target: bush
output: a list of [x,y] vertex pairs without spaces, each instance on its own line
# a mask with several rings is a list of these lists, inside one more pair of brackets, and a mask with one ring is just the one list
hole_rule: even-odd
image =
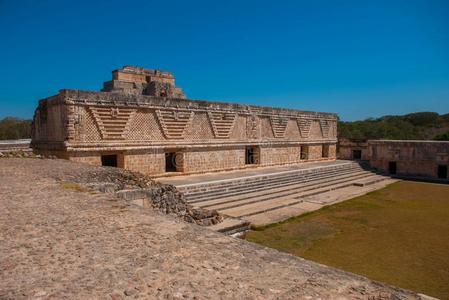
[[[438,137],[434,137],[434,128],[447,128],[449,131],[449,114],[443,115],[439,115],[433,112],[419,112],[402,116],[386,116],[376,119],[368,119],[363,121],[345,122],[339,122],[338,133],[339,138],[358,139],[396,139],[400,140],[423,139],[435,139]],[[439,139],[447,138],[443,134]]]
[[31,120],[25,120],[17,118],[11,117],[6,117],[0,121],[0,140],[18,139],[22,139],[31,138]]
[[449,131],[443,134],[438,135],[434,137],[434,140],[443,141],[449,141]]

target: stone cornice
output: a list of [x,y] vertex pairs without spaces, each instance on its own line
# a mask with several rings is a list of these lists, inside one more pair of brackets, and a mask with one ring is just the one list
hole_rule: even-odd
[[324,140],[302,141],[226,141],[194,142],[190,141],[186,142],[180,141],[172,142],[174,141],[162,142],[94,142],[96,143],[88,142],[74,142],[66,143],[67,150],[76,151],[94,151],[115,150],[119,151],[130,150],[146,150],[168,148],[190,149],[195,148],[207,148],[238,147],[251,145],[264,147],[273,146],[286,146],[309,145],[334,144],[336,143],[336,139],[326,139]]
[[184,99],[178,99],[157,97],[141,95],[129,95],[111,92],[96,92],[64,89],[60,91],[58,97],[53,96],[47,99],[51,102],[63,103],[71,105],[100,106],[129,107],[127,108],[146,108],[155,109],[197,111],[205,112],[212,111],[237,113],[243,115],[277,116],[282,117],[321,120],[337,121],[337,115],[332,113],[313,112],[269,107],[218,102]]

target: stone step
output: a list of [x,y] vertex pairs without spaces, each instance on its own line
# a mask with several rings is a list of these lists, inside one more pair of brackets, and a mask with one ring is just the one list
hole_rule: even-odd
[[292,217],[294,217],[313,211],[318,210],[324,206],[317,204],[304,201],[304,202],[270,211],[245,217],[245,220],[247,220],[253,225],[257,226],[261,226],[269,224],[286,220]]
[[390,177],[381,176],[377,176],[379,177],[360,181],[354,183],[355,187],[356,186],[362,187],[374,184],[380,182],[389,178]]
[[[270,194],[271,195],[265,195],[257,196],[239,201],[235,202],[231,204],[218,205],[209,207],[206,209],[214,209],[222,211],[224,210],[247,205],[251,205],[255,203],[259,203],[272,201],[280,198],[289,197],[293,198],[304,193],[308,193],[308,195],[314,195],[316,191],[317,193],[321,193],[321,189],[331,187],[337,184],[343,184],[347,182],[357,180],[362,176],[354,176],[349,178],[344,178],[338,179],[323,183],[317,183],[311,186],[305,187],[301,187],[288,191]],[[376,176],[374,175],[364,175],[363,177]]]
[[[352,190],[358,187],[350,186],[340,189],[326,192],[316,195],[317,200],[312,199],[315,197],[302,197],[303,202],[265,212],[244,217],[244,219],[250,221],[252,225],[261,226],[285,220],[292,217],[295,217],[308,212],[317,210],[325,206],[329,205],[359,196],[369,191],[365,187],[361,187],[359,192]],[[383,179],[377,182],[379,183],[382,181],[391,182],[391,178],[377,175]],[[334,194],[337,192],[340,193],[340,196]]]
[[221,198],[217,199],[213,202],[209,201],[205,203],[195,203],[195,205],[203,208],[220,210],[240,206],[249,203],[261,201],[263,198],[268,200],[277,197],[294,194],[300,191],[317,189],[316,188],[325,184],[330,184],[343,181],[363,178],[363,176],[372,176],[373,173],[366,172],[364,173],[357,173],[344,176],[337,176],[339,177],[332,176],[328,178],[320,178],[306,184],[302,183],[290,186],[286,188],[271,189],[268,191],[260,191],[237,196]]
[[219,187],[231,185],[236,184],[264,181],[268,179],[279,178],[288,178],[294,176],[313,173],[318,173],[322,171],[340,170],[349,168],[354,167],[361,167],[355,163],[346,163],[344,164],[335,165],[329,166],[323,166],[311,169],[307,169],[293,170],[260,175],[255,175],[243,177],[232,178],[207,182],[192,184],[179,185],[178,188],[183,191],[187,193],[193,192],[194,190],[206,188],[211,189],[218,186]]
[[275,199],[270,199],[270,201],[264,201],[260,204],[259,202],[247,205],[245,205],[233,208],[220,210],[221,213],[235,217],[243,218],[254,215],[271,211],[285,207],[292,206],[305,201],[302,198],[346,187],[354,185],[352,184],[359,179],[350,180],[323,186],[313,190],[309,191],[305,191],[282,197]]
[[186,200],[190,203],[196,203],[214,199],[218,197],[224,197],[232,195],[239,195],[248,193],[256,191],[269,190],[275,188],[284,187],[307,182],[318,180],[325,178],[338,176],[348,174],[363,173],[368,171],[358,170],[344,170],[346,171],[332,172],[321,174],[316,174],[308,176],[304,176],[299,178],[277,182],[264,182],[250,185],[250,184],[238,186],[220,191],[216,191],[204,192],[200,194],[190,195],[189,194],[185,195]]
[[265,181],[268,179],[280,178],[288,178],[301,175],[308,174],[324,172],[328,172],[334,170],[339,170],[356,167],[361,168],[357,163],[350,162],[342,164],[328,166],[324,166],[308,169],[294,170],[261,175],[256,175],[238,178],[227,179],[195,184],[177,185],[178,190],[188,194],[194,193],[196,189],[197,190],[202,191],[210,190],[217,187],[225,187],[234,185],[247,184],[247,183]]
[[219,232],[223,233],[227,235],[235,235],[249,230],[250,228],[250,222],[246,220],[241,219],[228,216],[222,222],[208,227],[208,228],[213,230]]
[[264,186],[268,185],[273,186],[277,184],[286,184],[299,181],[308,179],[309,178],[313,178],[321,176],[324,174],[339,174],[344,173],[349,171],[353,172],[358,171],[364,171],[359,168],[350,168],[352,169],[338,170],[334,170],[326,172],[320,173],[303,174],[296,176],[292,176],[285,178],[272,178],[274,179],[269,178],[263,181],[240,183],[237,182],[231,186],[217,187],[213,189],[208,189],[197,192],[191,193],[184,193],[187,198],[198,198],[202,195],[205,195],[209,193],[216,193],[224,191],[224,192],[233,190],[241,188],[242,186],[253,187],[259,186],[263,185]]
[[337,177],[346,176],[350,176],[353,174],[361,174],[367,171],[361,171],[359,172],[343,172],[337,175],[333,174],[328,174],[318,177],[310,178],[302,181],[298,181],[290,184],[286,184],[274,186],[264,186],[260,188],[255,189],[241,192],[230,193],[221,197],[211,197],[211,199],[206,199],[202,201],[195,202],[195,205],[208,206],[213,205],[217,203],[222,203],[226,201],[232,202],[233,200],[246,198],[247,197],[251,197],[251,195],[255,194],[257,195],[261,193],[264,195],[266,195],[280,191],[291,189],[301,186],[313,185],[317,182],[322,182],[322,180],[331,179],[331,180]]
[[235,186],[254,184],[270,182],[290,180],[294,180],[296,178],[301,178],[307,176],[312,176],[321,174],[336,173],[345,171],[350,170],[363,170],[362,168],[354,166],[346,167],[347,168],[335,169],[323,170],[319,172],[305,172],[294,174],[287,174],[284,176],[265,176],[262,178],[258,178],[255,180],[242,180],[238,178],[230,182],[217,183],[212,186],[205,186],[203,185],[187,190],[181,187],[179,190],[186,194],[192,194],[199,193],[207,191],[213,191],[219,189],[231,188]]

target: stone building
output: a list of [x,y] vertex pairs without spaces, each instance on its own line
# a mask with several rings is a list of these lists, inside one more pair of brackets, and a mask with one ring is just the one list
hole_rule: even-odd
[[32,146],[35,152],[96,165],[117,166],[148,174],[159,175],[169,172],[184,174],[245,168],[252,167],[302,163],[308,161],[336,160],[337,115],[330,113],[323,113],[247,105],[193,100],[187,100],[181,89],[176,87],[173,75],[167,72],[126,66],[113,72],[113,80],[105,82],[102,92],[71,90],[63,89],[56,95],[40,101],[34,115],[32,135]]
[[361,160],[365,161],[369,160],[368,140],[364,139],[349,139],[339,138],[338,141],[337,150],[338,154],[338,158],[348,160]]
[[409,177],[418,177],[447,180],[448,178],[449,152],[449,142],[441,141],[425,141],[403,140],[339,140],[339,146],[338,157],[341,159],[348,159],[363,160],[369,162],[369,166],[390,174]]

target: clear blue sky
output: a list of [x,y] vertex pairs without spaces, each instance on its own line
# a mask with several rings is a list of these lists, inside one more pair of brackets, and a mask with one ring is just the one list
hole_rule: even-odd
[[172,71],[189,98],[219,100],[234,102],[332,112],[337,112],[343,120],[353,120],[390,114],[401,114],[418,111],[449,112],[449,0],[361,1],[194,1],[44,1],[0,0],[0,117],[11,116],[31,118],[38,100],[57,93],[62,88],[90,90],[100,90],[102,82],[110,79],[111,71],[127,64]]

